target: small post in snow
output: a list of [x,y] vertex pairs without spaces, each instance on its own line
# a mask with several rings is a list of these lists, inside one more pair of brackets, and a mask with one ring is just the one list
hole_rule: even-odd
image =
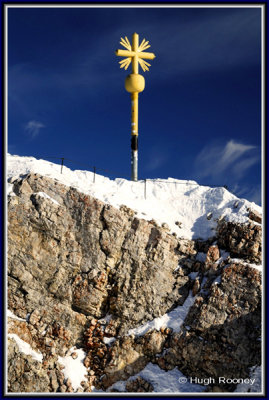
[[145,52],[143,51],[150,47],[149,42],[144,39],[139,46],[139,35],[135,32],[132,37],[132,46],[127,37],[121,39],[120,44],[128,50],[119,49],[115,52],[117,56],[125,57],[121,62],[120,60],[121,68],[127,69],[131,62],[132,64],[132,73],[126,77],[125,84],[125,88],[131,95],[131,148],[132,156],[131,160],[132,170],[132,181],[138,181],[138,94],[144,90],[145,86],[145,80],[143,76],[138,73],[139,67],[139,63],[144,72],[149,70],[150,64],[143,59],[153,60],[155,57],[154,53]]
[[62,173],[64,162],[64,158],[61,158],[61,175]]

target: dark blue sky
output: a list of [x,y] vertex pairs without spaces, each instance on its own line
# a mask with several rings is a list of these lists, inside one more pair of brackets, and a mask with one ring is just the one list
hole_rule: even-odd
[[149,50],[156,54],[149,72],[139,71],[145,76],[146,88],[139,96],[139,178],[162,178],[193,179],[202,184],[215,185],[226,185],[237,195],[260,203],[261,176],[261,8],[107,8],[26,8],[8,8],[8,149],[11,154],[26,155],[56,161],[49,157],[63,157],[79,161],[65,164],[74,169],[85,169],[94,165],[100,173],[112,177],[130,177],[130,126],[131,100],[124,88],[125,76],[132,71],[118,68],[120,59],[115,54],[121,36],[130,38],[134,32],[138,33],[141,41],[145,37],[151,45]]

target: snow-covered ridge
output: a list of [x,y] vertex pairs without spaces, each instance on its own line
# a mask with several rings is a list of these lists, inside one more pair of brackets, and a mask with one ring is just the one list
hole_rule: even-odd
[[[165,181],[147,180],[146,187],[146,199],[144,191],[144,181],[133,182],[123,179],[112,180],[96,173],[93,183],[93,173],[89,171],[73,170],[63,166],[63,173],[61,174],[59,165],[45,160],[38,160],[32,157],[23,157],[7,154],[7,178],[13,177],[15,178],[30,173],[37,173],[55,179],[64,184],[112,205],[117,208],[124,204],[137,212],[137,217],[149,220],[154,219],[158,224],[167,223],[171,231],[176,233],[180,237],[191,239],[198,238],[204,239],[213,236],[217,218],[224,217],[228,220],[241,223],[248,222],[248,208],[254,209],[261,213],[261,207],[244,199],[239,199],[223,187],[212,188],[200,185],[194,181],[180,180],[169,178]],[[12,184],[8,184],[7,193],[12,196]],[[213,214],[211,218],[206,218],[209,213]]]

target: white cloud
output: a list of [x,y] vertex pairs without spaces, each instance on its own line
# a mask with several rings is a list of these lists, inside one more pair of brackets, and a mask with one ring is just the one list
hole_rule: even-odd
[[168,149],[164,149],[164,147],[161,151],[158,146],[153,146],[153,148],[151,150],[148,161],[145,167],[146,170],[149,171],[154,171],[163,166],[167,162],[168,158]]
[[260,184],[248,185],[242,185],[236,184],[232,187],[231,188],[231,192],[233,193],[240,198],[246,198],[250,201],[255,203],[259,205],[261,205],[262,199],[262,189]]
[[252,157],[250,157],[246,159],[244,159],[235,164],[232,171],[236,175],[238,179],[244,176],[247,170],[258,162],[259,162],[260,157],[255,155]]
[[25,131],[30,135],[32,139],[36,137],[39,133],[41,128],[44,128],[45,126],[44,124],[40,122],[35,120],[30,120],[25,126]]
[[224,145],[214,145],[210,144],[205,147],[204,148],[197,157],[195,163],[195,173],[198,178],[222,178],[227,176],[231,179],[237,179],[242,178],[250,167],[260,161],[260,155],[256,153],[259,149],[255,146],[237,142],[234,140],[230,140]]
[[164,156],[155,156],[155,157],[150,159],[149,163],[147,164],[146,169],[149,171],[153,171],[159,168],[164,165],[166,161],[166,157]]
[[234,140],[230,140],[224,144],[209,144],[205,146],[195,160],[194,166],[193,177],[197,180],[202,179],[209,184],[220,185],[227,184],[230,191],[240,198],[242,197],[259,204],[261,203],[261,185],[256,183],[251,184],[248,178],[248,174],[254,165],[260,163],[261,158],[260,147],[238,142]]
[[222,163],[225,167],[228,163],[231,163],[237,159],[247,151],[255,148],[255,146],[242,144],[243,143],[238,143],[233,140],[230,140],[226,145],[224,149],[223,155],[221,161],[221,165]]

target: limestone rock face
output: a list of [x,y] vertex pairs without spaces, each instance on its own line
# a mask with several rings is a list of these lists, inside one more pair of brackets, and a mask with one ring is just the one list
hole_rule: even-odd
[[249,219],[250,219],[260,224],[262,223],[262,216],[255,210],[249,210]]
[[[137,218],[134,211],[125,206],[118,209],[49,178],[36,174],[30,174],[13,181],[13,193],[8,199],[8,308],[16,317],[8,318],[9,333],[17,336],[43,355],[43,361],[39,362],[20,351],[12,336],[8,341],[8,392],[74,392],[71,382],[65,378],[58,362],[58,356],[64,357],[72,346],[83,348],[86,354],[84,364],[88,374],[77,391],[90,392],[92,384],[105,391],[118,380],[125,380],[141,371],[149,362],[156,363],[165,370],[177,367],[187,376],[216,376],[220,374],[248,377],[248,368],[260,363],[260,306],[261,291],[260,272],[243,263],[231,263],[221,258],[221,250],[230,251],[232,256],[254,263],[261,263],[261,226],[251,221],[244,225],[221,221],[215,236],[207,241],[182,239],[170,234],[165,223],[160,227],[154,220],[148,221]],[[128,330],[160,316],[183,304],[191,291],[197,298],[178,334],[165,326],[158,331],[154,329],[140,336],[128,335]],[[139,378],[126,385],[126,391],[154,391],[151,383]],[[195,257],[204,251],[204,261]],[[114,342],[108,343],[108,338],[113,338]]]
[[42,322],[51,323],[55,320],[71,331],[74,341],[80,335],[86,322],[86,316],[103,317],[108,312],[112,314],[117,328],[123,333],[126,329],[163,314],[176,304],[182,304],[188,294],[189,277],[184,275],[179,277],[174,271],[181,257],[186,256],[187,247],[181,248],[177,239],[162,228],[144,220],[137,219],[132,211],[124,207],[118,210],[95,199],[50,179],[32,173],[23,179],[14,182],[14,191],[17,195],[9,198],[9,305],[21,318],[37,309],[42,313]]
[[144,379],[139,376],[137,379],[130,381],[126,383],[126,391],[129,392],[152,392],[154,388],[153,387],[151,384]]
[[249,224],[238,224],[231,222],[227,222],[224,220],[219,223],[218,228],[218,245],[223,248],[230,252],[232,257],[237,257],[242,258],[250,262],[261,263],[262,259],[261,245],[262,239],[262,226],[253,222],[249,222]]
[[[16,343],[13,339],[8,339],[8,391],[11,392],[47,392],[50,385],[50,381],[47,372],[42,368],[42,364],[31,357],[20,352]],[[18,381],[18,376],[20,378]]]
[[158,360],[159,365],[167,369],[172,368],[177,365],[184,374],[199,377],[210,377],[217,380],[221,375],[230,378],[243,378],[248,377],[249,366],[260,364],[261,354],[260,344],[261,330],[261,283],[259,271],[248,266],[237,264],[231,264],[222,270],[221,277],[221,282],[211,285],[209,293],[204,293],[197,297],[184,322],[185,328],[178,334],[174,334],[168,352]]
[[115,341],[112,345],[110,349],[111,358],[104,369],[104,373],[99,382],[99,386],[104,389],[106,389],[114,383],[120,380],[125,380],[139,372],[151,361],[155,360],[155,356],[162,353],[166,345],[171,334],[171,330],[167,329],[160,331],[155,330],[149,331],[145,334],[146,335],[135,337],[131,335],[122,337]]

